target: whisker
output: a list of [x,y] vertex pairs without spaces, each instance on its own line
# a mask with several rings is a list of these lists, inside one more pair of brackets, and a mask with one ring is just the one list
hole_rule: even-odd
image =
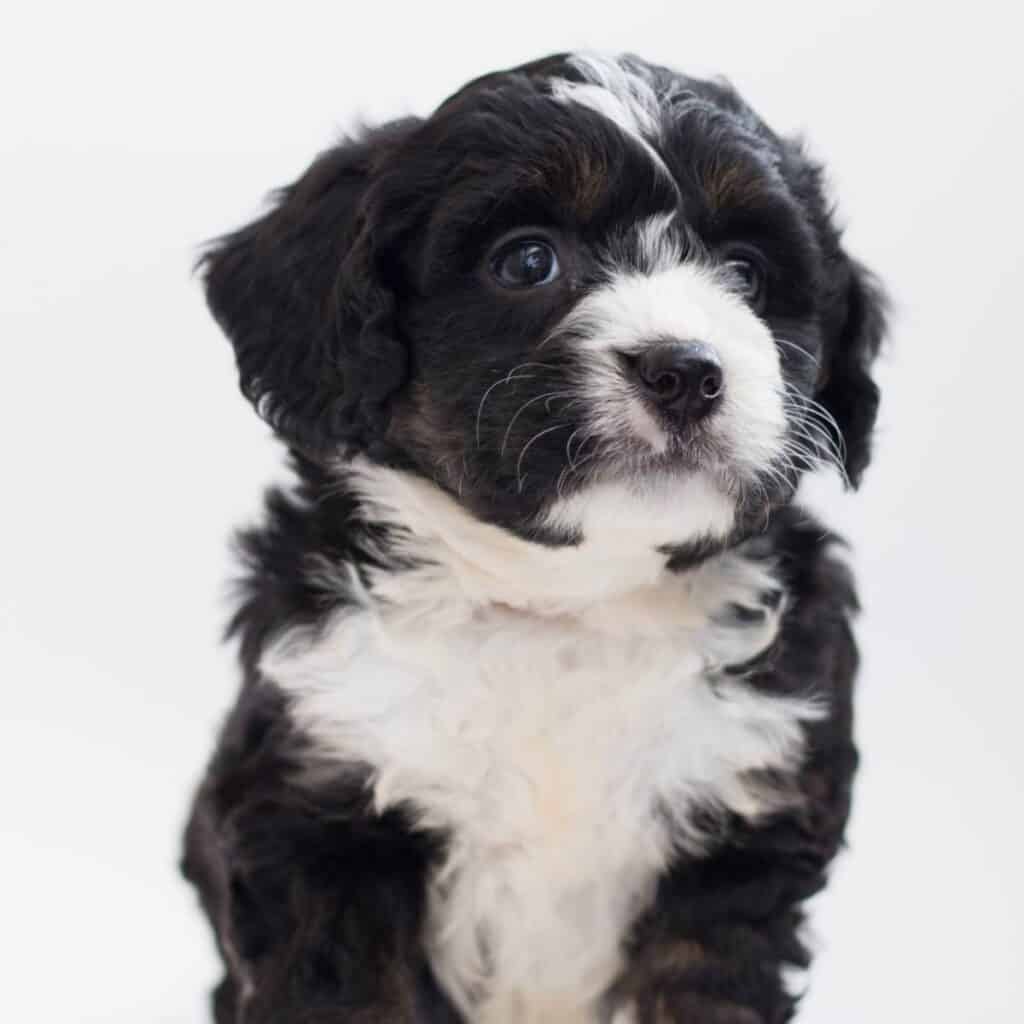
[[[515,423],[522,412],[531,405],[537,402],[544,400],[550,401],[555,398],[562,397],[571,397],[572,392],[552,392],[531,398],[522,404],[510,420],[504,434],[500,450],[500,454],[504,456],[506,450],[510,435]],[[547,410],[550,411],[549,405],[546,405]]]
[[556,369],[552,364],[540,362],[524,362],[511,369],[507,375],[496,381],[487,388],[481,398],[476,415],[475,428],[477,449],[481,444],[481,422],[484,406],[488,398],[494,389],[502,385],[535,378],[536,374],[521,374],[517,375],[520,370],[530,367],[535,367],[545,369]]
[[575,470],[575,465],[571,453],[571,445],[573,440],[580,432],[583,428],[578,426],[570,435],[566,443],[566,459],[568,464],[568,468]]
[[501,385],[511,383],[512,381],[529,380],[533,379],[533,375],[521,375],[513,377],[511,374],[509,376],[499,380],[487,388],[482,397],[478,407],[476,418],[476,440],[477,448],[481,447],[481,420],[485,402],[495,388]]
[[815,356],[802,347],[791,341],[780,338],[775,339],[776,344],[784,346],[804,356],[817,368],[820,364],[820,360]]
[[794,424],[792,429],[795,436],[805,441],[816,449],[825,457],[843,463],[843,454],[832,435],[817,425],[806,423],[800,424]]
[[571,426],[571,422],[559,423],[538,432],[524,445],[520,452],[516,465],[517,488],[520,494],[522,491],[524,479],[521,475],[521,469],[523,460],[527,452],[532,445],[543,436],[556,430]]
[[786,411],[798,414],[800,418],[800,425],[806,434],[818,434],[816,443],[825,448],[835,459],[845,479],[846,445],[841,429],[830,411],[814,399],[799,392],[788,383],[783,398]]

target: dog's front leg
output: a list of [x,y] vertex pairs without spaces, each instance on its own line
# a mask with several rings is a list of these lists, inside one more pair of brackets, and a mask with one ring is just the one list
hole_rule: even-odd
[[200,796],[189,832],[184,869],[198,887],[217,936],[227,974],[213,997],[216,1024],[451,1024],[458,1020],[433,981],[420,940],[428,847],[397,824],[380,819],[336,817],[297,801],[248,802],[223,816],[208,793]]
[[824,888],[828,867],[840,844],[848,810],[850,766],[856,756],[850,743],[840,740],[835,748],[828,747],[823,725],[817,725],[816,751],[798,780],[804,799],[761,824],[733,822],[727,840],[704,857],[681,856],[661,880],[651,908],[637,923],[627,951],[626,966],[612,993],[613,1024],[783,1024],[793,1018],[798,1003],[787,983],[787,974],[810,966],[810,953],[801,939],[805,901]]

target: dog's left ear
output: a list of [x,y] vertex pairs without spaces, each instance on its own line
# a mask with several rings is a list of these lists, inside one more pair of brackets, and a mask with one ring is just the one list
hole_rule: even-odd
[[827,331],[829,336],[818,381],[816,399],[831,413],[841,434],[841,448],[845,453],[845,470],[850,486],[857,487],[871,456],[871,439],[879,404],[879,389],[870,375],[871,367],[879,351],[886,329],[888,303],[881,285],[869,271],[860,264],[844,256],[841,282],[838,287],[834,313]]

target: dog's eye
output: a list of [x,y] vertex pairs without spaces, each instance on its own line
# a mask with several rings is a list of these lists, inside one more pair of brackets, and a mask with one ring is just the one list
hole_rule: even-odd
[[766,272],[762,261],[758,256],[746,250],[726,254],[725,266],[736,285],[738,294],[757,312],[763,311],[766,303],[767,289]]
[[492,261],[492,271],[499,282],[507,288],[527,288],[549,283],[558,276],[560,269],[556,253],[548,243],[534,239],[516,240],[501,248]]

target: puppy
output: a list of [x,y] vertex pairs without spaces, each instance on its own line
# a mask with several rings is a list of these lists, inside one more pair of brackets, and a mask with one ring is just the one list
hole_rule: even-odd
[[395,121],[328,150],[253,223],[215,243],[202,260],[209,307],[235,348],[243,392],[290,450],[296,484],[269,493],[262,523],[239,538],[245,572],[230,632],[239,642],[244,683],[194,805],[183,862],[214,929],[227,972],[213,999],[218,1024],[436,1022],[503,1024],[779,1024],[796,1011],[784,974],[809,962],[800,934],[803,901],[821,889],[843,836],[857,756],[851,738],[854,590],[825,530],[792,502],[802,472],[832,462],[854,486],[865,469],[879,394],[868,373],[883,335],[883,301],[874,280],[843,251],[817,167],[795,142],[777,137],[727,84],[690,78],[635,58],[559,55],[473,81],[426,118]]

